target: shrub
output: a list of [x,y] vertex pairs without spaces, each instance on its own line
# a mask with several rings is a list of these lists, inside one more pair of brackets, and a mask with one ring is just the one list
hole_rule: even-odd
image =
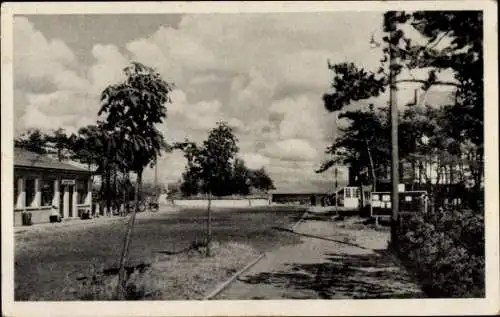
[[432,297],[484,297],[484,220],[482,216],[468,211],[449,211],[438,214],[415,215],[402,223],[398,231],[398,253],[405,264],[420,277],[421,283],[427,294]]

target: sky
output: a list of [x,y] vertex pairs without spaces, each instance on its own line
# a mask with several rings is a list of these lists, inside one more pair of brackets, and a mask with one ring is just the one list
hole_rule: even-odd
[[[160,128],[168,142],[182,141],[185,137],[198,143],[207,138],[207,133],[219,120],[227,121],[234,129],[240,145],[240,155],[251,169],[264,167],[273,179],[277,188],[284,191],[324,191],[333,189],[333,171],[318,175],[314,172],[326,158],[325,149],[332,141],[341,122],[336,121],[336,115],[325,110],[321,95],[328,91],[332,75],[326,63],[352,62],[375,71],[381,56],[381,49],[371,49],[369,43],[371,36],[381,38],[382,12],[313,12],[307,13],[184,14],[128,15],[44,15],[16,16],[14,22],[14,125],[16,135],[31,127],[49,131],[61,127],[72,133],[84,125],[95,123],[99,106],[99,95],[107,85],[120,82],[123,78],[122,69],[131,61],[141,62],[158,70],[165,80],[175,84],[167,118]],[[157,175],[161,182],[175,182],[180,178],[186,164],[181,152],[174,152],[161,156]],[[402,105],[413,97],[414,87],[403,88],[397,93]],[[342,166],[339,176],[340,184],[347,180],[347,170]],[[143,177],[150,180],[155,173],[148,169]],[[388,101],[384,94],[377,102],[383,105]],[[363,107],[363,102],[350,107]]]

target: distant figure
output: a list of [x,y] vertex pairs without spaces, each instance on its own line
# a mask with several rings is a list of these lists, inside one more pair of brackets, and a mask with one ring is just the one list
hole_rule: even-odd
[[119,215],[123,217],[126,216],[126,212],[124,203],[121,203],[119,207]]

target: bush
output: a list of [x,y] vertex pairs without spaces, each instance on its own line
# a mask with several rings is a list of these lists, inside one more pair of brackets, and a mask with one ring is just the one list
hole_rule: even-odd
[[419,276],[425,292],[432,297],[450,297],[455,298],[484,297],[484,220],[482,216],[466,211],[449,211],[438,214],[415,215],[402,223],[398,231],[398,254],[406,265]]

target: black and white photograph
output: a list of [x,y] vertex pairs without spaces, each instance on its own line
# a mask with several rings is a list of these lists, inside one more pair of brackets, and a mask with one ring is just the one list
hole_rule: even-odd
[[2,288],[5,316],[44,314],[51,316],[107,315],[258,315],[437,314],[499,313],[498,97],[497,6],[494,1],[332,2],[211,2],[137,3],[131,2],[2,4]]

